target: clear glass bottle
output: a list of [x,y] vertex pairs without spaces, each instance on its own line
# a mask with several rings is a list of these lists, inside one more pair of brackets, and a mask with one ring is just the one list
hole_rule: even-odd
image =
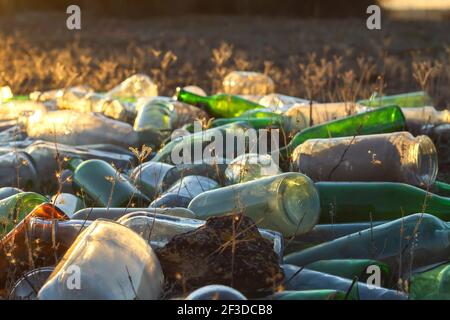
[[318,193],[312,181],[306,176],[299,173],[286,173],[263,178],[202,193],[192,200],[188,208],[195,213],[197,218],[201,219],[233,213],[242,213],[252,218],[259,227],[274,230],[280,232],[287,237],[305,233],[311,230],[318,221],[320,212],[320,203]]
[[225,171],[226,180],[229,185],[246,182],[258,179],[263,177],[267,177],[277,175],[282,173],[280,168],[270,155],[262,155],[252,153],[239,156],[232,160]]
[[274,92],[275,88],[275,85],[272,79],[268,76],[261,73],[253,72],[237,71],[233,71],[226,75],[223,80],[223,92],[227,94],[240,95],[266,95]]
[[185,207],[187,208],[192,199],[198,195],[204,192],[218,188],[220,185],[215,181],[207,177],[201,176],[194,176],[190,175],[182,178],[176,182],[163,194],[151,203],[149,207],[155,208],[178,207]]
[[[152,249],[144,239],[130,229],[117,223],[104,220],[96,220],[80,234],[62,260],[56,267],[49,279],[39,292],[38,296],[40,300],[122,300],[154,300],[159,298],[162,293],[162,287],[164,278],[159,261]],[[79,274],[79,282],[72,283],[69,278],[73,273],[73,266],[77,266],[76,270]],[[69,281],[74,287],[68,286]]]
[[309,100],[284,95],[275,93],[266,95],[259,100],[259,104],[268,108],[275,112],[279,113],[283,113],[287,111],[295,105],[309,105]]
[[105,95],[111,98],[128,99],[135,99],[145,97],[151,97],[158,96],[158,89],[157,85],[153,82],[151,78],[146,75],[142,74],[136,74],[126,79],[118,85],[106,93]]
[[112,144],[125,147],[135,146],[139,144],[139,138],[136,132],[134,132],[132,126],[126,123],[109,118],[97,113],[83,113],[70,110],[60,110],[44,113],[36,113],[32,116],[21,119],[21,123],[29,138],[54,142],[70,145],[103,144]]
[[436,178],[438,169],[436,148],[430,138],[423,136],[414,137],[408,132],[393,133],[322,139],[311,139],[304,142],[294,150],[291,162],[292,170],[307,174],[313,181],[349,181],[374,182],[378,181],[407,183],[412,185],[424,187],[433,184]]

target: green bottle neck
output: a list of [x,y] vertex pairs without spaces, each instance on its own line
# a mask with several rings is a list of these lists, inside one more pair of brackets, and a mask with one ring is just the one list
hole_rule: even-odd
[[209,109],[212,106],[210,105],[211,99],[208,97],[206,97],[198,95],[182,89],[179,89],[177,93],[177,97],[178,101],[179,101],[192,105],[200,107],[205,107]]
[[70,170],[75,171],[79,165],[83,162],[83,160],[79,158],[73,158],[69,160],[68,165],[68,166]]

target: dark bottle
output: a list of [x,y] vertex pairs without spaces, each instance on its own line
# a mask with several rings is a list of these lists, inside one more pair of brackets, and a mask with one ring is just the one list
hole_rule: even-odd
[[70,168],[74,171],[73,178],[74,183],[81,191],[86,193],[95,204],[105,207],[129,207],[144,206],[149,203],[149,199],[144,195],[130,182],[126,176],[122,175],[119,171],[103,160],[91,160],[83,161],[79,159],[72,159],[69,163]]
[[313,247],[287,255],[284,260],[287,263],[299,266],[304,266],[317,261],[331,259],[372,259],[386,263],[395,275],[402,275],[413,269],[448,260],[450,256],[450,228],[448,224],[429,214],[415,214],[362,231]]
[[352,280],[328,274],[301,268],[293,265],[284,264],[283,269],[285,276],[285,281],[284,286],[285,290],[311,290],[326,289],[339,290],[345,292],[349,292],[349,296],[355,299],[366,300],[406,300],[407,296],[402,292],[396,291],[374,286],[370,287],[366,284],[362,282],[356,282],[352,288]]

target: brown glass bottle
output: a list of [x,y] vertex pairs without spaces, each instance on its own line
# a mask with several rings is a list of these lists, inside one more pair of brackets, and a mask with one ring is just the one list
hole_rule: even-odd
[[54,265],[70,245],[71,241],[62,241],[71,238],[59,232],[55,232],[55,222],[60,221],[64,221],[69,219],[64,213],[50,203],[45,203],[38,206],[19,223],[7,234],[0,240],[0,279],[0,296],[4,296],[17,279],[24,273],[39,267]]

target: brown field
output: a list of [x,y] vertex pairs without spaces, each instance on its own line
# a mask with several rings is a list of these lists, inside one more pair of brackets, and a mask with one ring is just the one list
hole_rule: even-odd
[[28,13],[0,19],[0,85],[10,85],[15,94],[84,84],[100,91],[108,90],[127,77],[138,72],[149,74],[158,83],[161,94],[171,95],[177,86],[195,84],[211,93],[220,89],[221,79],[228,71],[235,69],[267,72],[275,81],[278,92],[321,101],[355,100],[368,97],[372,92],[391,93],[419,90],[427,90],[431,95],[439,109],[450,107],[450,21],[396,21],[383,17],[381,31],[369,31],[365,25],[365,19],[325,20],[257,17],[195,16],[164,18],[151,18],[144,20],[122,20],[82,16],[82,31],[68,31],[65,25],[66,15],[54,13]]

